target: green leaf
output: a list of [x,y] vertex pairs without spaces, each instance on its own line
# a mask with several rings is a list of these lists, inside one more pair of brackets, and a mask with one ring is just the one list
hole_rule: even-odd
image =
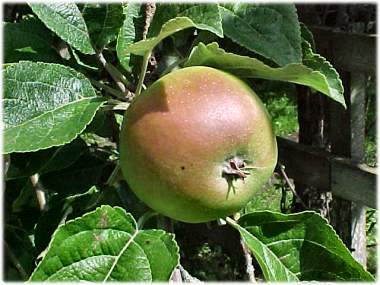
[[188,28],[193,27],[203,30],[207,30],[216,34],[221,37],[223,36],[223,32],[221,28],[221,21],[218,6],[213,4],[207,5],[203,4],[195,5],[183,5],[173,4],[175,5],[162,4],[158,9],[154,17],[149,34],[150,38],[140,41],[129,46],[125,52],[143,56],[146,53],[150,51],[165,38],[175,33]]
[[179,31],[192,27],[194,27],[194,23],[190,19],[186,17],[178,17],[168,21],[162,28],[158,36],[143,40],[128,46],[125,52],[143,56],[144,55],[152,50],[158,44],[165,38]]
[[91,40],[93,44],[97,49],[101,50],[108,44],[112,41],[115,40],[121,26],[122,26],[124,18],[122,5],[118,3],[113,3],[109,4],[85,4],[82,13],[86,23]]
[[271,275],[280,273],[279,267],[284,268],[301,280],[338,281],[374,281],[374,279],[353,257],[327,221],[315,212],[309,211],[293,214],[284,214],[266,211],[249,214],[242,216],[239,221],[240,226],[234,225],[240,232],[255,256],[258,260],[265,261],[260,263],[268,281],[289,281],[282,277]]
[[56,64],[37,63],[25,61],[7,66],[4,72],[4,80],[5,84],[3,101],[4,107],[4,153],[36,151],[54,146],[62,145],[71,141],[80,133],[93,118],[97,110],[103,103],[103,98],[97,97],[90,82],[81,74],[70,68]]
[[142,35],[145,22],[144,12],[142,4],[138,3],[129,3],[125,8],[124,6],[123,12],[125,15],[125,19],[121,28],[118,35],[116,49],[119,60],[122,65],[126,70],[130,72],[132,71],[131,60],[131,55],[126,52],[127,47],[132,44],[142,39]]
[[301,31],[301,35],[302,39],[308,42],[311,46],[313,52],[316,51],[315,42],[314,37],[312,33],[309,29],[305,24],[301,22],[300,25]]
[[300,28],[296,11],[294,4],[258,5],[247,3],[238,3],[240,4],[227,5],[219,8],[222,16],[223,30],[225,35],[238,44],[273,61],[281,66],[291,63],[301,62],[302,58]]
[[31,276],[30,281],[142,281],[168,281],[173,270],[179,263],[179,250],[173,236],[161,230],[139,230],[133,217],[123,209],[118,207],[102,206],[94,211],[58,227],[50,243],[46,254]]
[[50,31],[40,22],[33,20],[29,20],[18,23],[3,23],[4,41],[4,62],[6,63],[17,62],[21,60],[27,60],[49,62],[58,62],[60,59],[57,52],[53,48],[51,44],[52,38],[48,35]]
[[258,238],[254,235],[253,235],[243,227],[235,223],[236,222],[229,218],[226,219],[233,227],[239,231],[244,241],[247,245],[259,264],[264,276],[265,280],[269,282],[292,282],[299,281],[298,277],[288,268],[284,265],[280,258]]
[[201,30],[206,30],[211,32],[219,36],[219,37],[223,37],[222,21],[219,9],[217,4],[207,4],[203,3],[191,4],[178,4],[180,3],[173,4],[163,3],[161,4],[157,4],[156,10],[151,24],[148,33],[148,37],[157,36],[160,32],[161,29],[166,22],[177,17],[187,17],[193,22],[195,27]]
[[43,22],[48,28],[54,32],[65,41],[72,46],[83,53],[88,54],[94,54],[95,52],[92,46],[86,24],[80,11],[75,3],[55,3],[31,3],[29,4],[33,11]]
[[335,90],[331,94],[332,99],[340,103],[346,107],[344,98],[343,93],[343,86],[338,73],[326,59],[318,54],[314,53],[312,50],[310,43],[304,40],[302,43],[303,53],[303,64],[314,71],[324,75],[325,79],[327,82],[330,90]]
[[296,83],[310,87],[326,95],[336,101],[345,106],[342,83],[337,73],[330,63],[320,56],[310,52],[304,60],[304,64],[295,63],[287,65],[283,67],[274,68],[267,65],[257,59],[225,52],[224,50],[219,48],[217,43],[212,43],[206,46],[201,43],[194,48],[185,66],[205,65],[223,70],[242,78],[258,78]]

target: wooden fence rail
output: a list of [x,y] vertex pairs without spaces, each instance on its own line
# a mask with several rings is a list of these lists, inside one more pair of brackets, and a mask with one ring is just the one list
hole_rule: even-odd
[[286,173],[295,180],[303,184],[312,186],[316,188],[320,191],[330,191],[337,196],[354,202],[363,204],[369,207],[376,208],[376,168],[369,167],[363,164],[357,164],[353,163],[348,159],[335,156],[330,152],[279,137],[277,138],[279,153],[279,162],[286,166]]

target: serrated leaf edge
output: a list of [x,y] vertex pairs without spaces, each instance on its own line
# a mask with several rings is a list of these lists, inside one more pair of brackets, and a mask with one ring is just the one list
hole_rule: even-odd
[[[85,25],[86,30],[82,30],[73,25],[71,26],[73,26],[83,34],[88,40],[88,42],[89,46],[88,47],[87,46],[85,51],[76,47],[72,46],[76,49],[86,54],[92,55],[95,54],[95,51],[91,43],[91,40],[89,36],[87,27],[85,22],[81,13],[79,14],[82,16],[83,22]],[[45,22],[36,14],[37,16],[47,28],[54,32],[54,33],[66,42],[67,42],[68,44],[67,39],[62,38],[62,36],[60,35],[58,35],[57,30],[55,27],[50,27],[45,24]],[[37,4],[33,2],[27,2],[30,7],[33,11],[35,13],[33,8],[31,4]],[[76,3],[72,1],[68,1],[69,5],[70,3],[76,5]],[[44,5],[44,3],[40,2],[42,3],[37,3]],[[69,44],[70,46],[72,45],[70,44]]]
[[[88,212],[81,216],[73,219],[63,224],[60,224],[54,232],[52,236],[48,246],[44,251],[48,253],[54,241],[56,235],[62,227],[66,226],[66,225],[74,223],[81,219],[98,211],[102,211],[104,209],[116,209],[122,212],[126,217],[129,216],[133,222],[135,227],[135,230],[133,234],[126,243],[118,256],[120,257],[122,254],[134,240],[138,233],[143,233],[145,230],[139,230],[136,221],[133,216],[124,209],[124,208],[117,206],[112,207],[108,205],[101,205],[101,206],[92,211]],[[175,240],[175,235],[159,229],[151,229],[148,231],[158,232],[168,235],[175,246],[176,253],[177,257],[177,264],[175,267],[179,265],[180,258],[179,253],[179,247]],[[34,282],[31,280],[33,273],[37,271],[41,265],[43,260],[45,257],[44,256],[37,266],[33,271],[27,282]],[[103,282],[107,280],[112,273],[112,271],[118,262],[114,262],[111,268]],[[172,273],[173,275],[174,269]]]
[[[91,122],[100,108],[106,101],[103,101],[95,110],[94,114],[91,117],[88,123],[85,124],[82,129],[78,130],[78,131],[73,138],[69,140],[65,140],[64,142],[57,144],[53,144],[49,146],[45,147],[28,149],[24,150],[19,150],[15,151],[13,147],[10,151],[4,151],[3,147],[3,154],[16,153],[21,153],[34,152],[40,150],[47,149],[51,147],[64,145],[72,141],[77,138],[79,134],[81,134],[85,129]],[[21,61],[7,64],[3,64],[4,70],[8,68],[13,68],[11,67],[17,68],[17,64],[31,63],[36,64],[42,66],[57,66],[64,68],[70,72],[74,76],[81,80],[85,80],[89,81],[88,78],[81,73],[70,67],[61,64],[40,62],[28,61]],[[67,106],[71,104],[77,103],[83,100],[87,100],[90,101],[94,99],[102,99],[102,97],[96,95],[95,89],[93,89],[95,96],[87,97],[82,97],[81,99],[59,107],[37,116],[28,121],[22,123],[14,127],[17,127],[30,122],[37,118],[38,118],[51,112]],[[12,129],[13,127],[4,129],[4,134],[8,130]],[[93,88],[92,83],[88,82],[90,87]],[[6,98],[1,99],[6,101]]]
[[[320,218],[324,223],[332,232],[333,234],[337,239],[341,246],[343,246],[344,250],[352,256],[352,255],[336,232],[335,230],[325,217],[321,216],[317,212],[309,210],[304,211],[297,213],[285,214],[277,212],[269,211],[270,210],[265,210],[263,211],[257,211],[245,214],[240,217],[239,220],[246,216],[257,213],[268,213],[278,215],[285,217],[294,216],[298,216],[304,214],[308,214],[312,215],[308,219],[312,218],[312,216],[316,216]],[[358,261],[353,258],[356,264],[363,268],[363,269],[367,274],[373,278],[373,276],[366,270],[363,267]],[[289,221],[283,221],[285,222],[293,221],[291,220],[287,220]],[[292,220],[299,222],[300,220]],[[244,228],[243,226],[240,227]]]
[[[42,150],[57,146],[61,146],[67,144],[71,142],[78,137],[78,135],[82,133],[91,122],[94,117],[95,117],[96,113],[105,102],[106,101],[102,101],[96,109],[94,113],[91,117],[88,123],[85,124],[82,129],[79,129],[78,132],[75,132],[75,136],[71,139],[68,139],[61,142],[63,143],[55,143],[48,145],[50,146],[35,148],[30,148],[26,149],[16,150],[13,148],[8,151],[4,151],[3,149],[3,154],[16,153],[20,153],[35,152],[39,150]],[[84,101],[90,101],[97,98],[98,97],[92,97],[88,99],[82,99],[78,101],[73,102],[64,106],[62,106],[58,108],[57,109],[65,107],[71,104],[76,103],[83,100]],[[43,115],[40,115],[24,123],[28,123],[41,116]],[[7,129],[4,131],[4,135],[6,131],[11,129],[14,128],[14,127]],[[52,111],[50,111],[43,114],[44,115],[45,115]],[[16,127],[23,125],[21,124]],[[99,100],[101,99],[100,97]]]

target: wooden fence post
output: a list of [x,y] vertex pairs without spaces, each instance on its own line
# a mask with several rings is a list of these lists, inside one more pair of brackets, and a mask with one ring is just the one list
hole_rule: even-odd
[[[334,102],[330,101],[329,104],[328,135],[331,147],[331,152],[337,155],[350,158],[353,163],[360,163],[363,158],[364,154],[365,116],[365,87],[366,79],[363,73],[344,72],[340,71],[340,73],[345,90],[345,96],[347,107],[347,111]],[[332,224],[344,242],[352,251],[354,258],[366,267],[366,233],[365,228],[366,224],[365,213],[365,206],[341,199],[333,196],[330,215]],[[334,173],[332,173],[332,182],[334,179]],[[330,189],[335,187],[333,182]]]

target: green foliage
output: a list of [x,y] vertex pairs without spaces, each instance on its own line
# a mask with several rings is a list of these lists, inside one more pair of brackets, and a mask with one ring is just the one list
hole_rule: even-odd
[[191,20],[196,28],[203,30],[207,30],[221,37],[223,36],[223,32],[220,12],[217,4],[157,4],[156,11],[149,29],[148,36],[151,37],[157,36],[161,31],[162,27],[170,20],[178,17],[185,17]]
[[227,4],[220,8],[223,21],[223,30],[225,35],[240,45],[267,58],[272,60],[279,65],[283,66],[287,64],[301,62],[302,53],[301,48],[300,27],[298,21],[296,11],[294,5],[257,5],[244,3],[237,3],[235,4]]
[[4,153],[34,151],[68,143],[84,130],[85,126],[91,121],[97,110],[103,103],[103,99],[97,96],[89,80],[79,73],[72,69],[61,65],[30,62],[25,61],[9,65],[5,70],[4,76],[5,86],[3,103],[5,112],[4,119],[5,128],[4,137]]
[[80,281],[143,281],[147,282],[168,280],[179,259],[177,246],[172,235],[160,230],[139,230],[133,217],[120,208],[114,208],[107,206],[103,206],[94,211],[87,213],[82,217],[69,222],[59,227],[53,237],[46,254],[33,273],[30,279],[32,281]]
[[143,29],[145,23],[143,13],[143,5],[138,3],[131,3],[124,7],[123,8],[123,12],[125,15],[125,19],[117,37],[117,44],[116,48],[118,57],[122,65],[127,71],[131,72],[132,68],[131,57],[132,55],[129,53],[125,53],[128,46],[142,39],[142,35]]
[[[119,135],[124,110],[128,107],[139,80],[142,86],[148,86],[164,74],[185,66],[206,65],[230,72],[247,81],[262,99],[270,114],[277,135],[286,136],[294,134],[298,130],[294,83],[310,87],[344,105],[342,84],[336,71],[325,59],[316,53],[311,32],[298,21],[294,4],[270,5],[247,3],[223,4],[174,4],[158,3],[149,29],[144,31],[146,5],[141,3],[78,4],[70,3],[33,3],[16,7],[17,17],[3,24],[4,38],[3,93],[4,177],[4,279],[19,281],[103,281],[168,281],[174,269],[179,263],[179,249],[173,235],[156,227],[168,229],[164,222],[133,194],[117,170]],[[282,214],[284,198],[283,183],[274,177],[272,185],[248,204],[238,225],[232,222],[252,251],[260,266],[256,271],[258,278],[271,281],[323,280],[374,280],[351,256],[327,222],[314,213]],[[242,279],[245,269],[233,256],[218,245],[207,243],[194,248],[193,269],[202,280]],[[376,94],[370,90],[367,103],[366,142],[366,163],[376,165]],[[374,211],[368,211],[368,245],[376,244]],[[374,257],[376,248],[370,246],[369,272],[376,273],[376,264],[370,262]],[[141,58],[152,52],[154,56],[147,69],[141,66]],[[140,69],[147,78],[135,78]],[[99,64],[99,55],[104,55],[106,63]],[[367,89],[374,90],[374,80]],[[138,229],[136,219],[144,226]],[[256,212],[270,209],[274,212]],[[35,193],[43,193],[43,199]]]
[[52,46],[53,38],[50,34],[50,31],[40,22],[35,19],[31,19],[20,23],[3,23],[4,39],[4,63],[18,62],[20,60],[27,60],[49,62],[59,62],[60,60],[59,56]]
[[71,45],[78,50],[86,54],[93,54],[95,52],[92,46],[87,27],[82,15],[75,3],[51,3],[47,4],[37,3],[32,3],[30,5],[34,13],[43,21],[46,26]]
[[[239,225],[233,224],[236,229],[238,229],[247,244],[257,259],[263,271],[267,281],[321,280],[361,281],[374,281],[374,279],[353,257],[327,221],[314,212],[305,212],[286,215],[267,211],[248,214],[239,219]],[[320,262],[315,261],[316,256]]]
[[312,53],[308,50],[304,60],[304,64],[290,64],[280,68],[274,68],[267,65],[255,58],[228,53],[219,47],[217,43],[213,43],[207,45],[200,43],[192,52],[184,66],[205,65],[221,69],[243,78],[257,78],[290,82],[308,86],[324,94],[345,106],[343,94],[343,89],[342,84],[337,73],[325,59]]
[[112,41],[115,41],[124,18],[122,4],[85,4],[84,8],[82,9],[82,13],[85,21],[88,28],[88,32],[91,39],[92,44],[97,50],[101,50],[108,44]]

